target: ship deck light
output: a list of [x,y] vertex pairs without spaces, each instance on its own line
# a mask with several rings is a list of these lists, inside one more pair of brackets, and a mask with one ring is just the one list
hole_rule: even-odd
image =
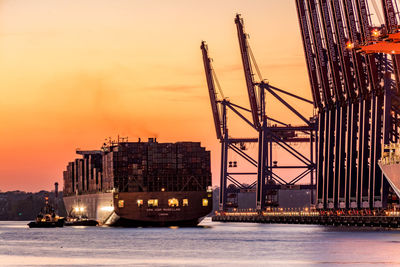
[[99,208],[103,211],[113,211],[114,209],[114,207],[112,206],[106,206]]
[[372,30],[371,33],[373,37],[379,37],[381,34],[381,32],[377,29],[376,28]]
[[74,206],[74,211],[77,213],[81,213],[85,211],[85,207],[80,206],[76,206],[75,208]]
[[353,49],[354,47],[354,43],[350,41],[349,40],[346,44],[346,48],[349,49]]

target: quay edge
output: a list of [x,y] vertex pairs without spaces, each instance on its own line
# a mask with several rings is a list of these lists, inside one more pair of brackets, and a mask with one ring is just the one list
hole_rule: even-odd
[[281,216],[267,216],[255,214],[256,215],[216,215],[212,216],[212,221],[217,222],[240,222],[255,223],[278,224],[305,224],[320,225],[343,226],[375,227],[394,228],[400,228],[400,216],[335,216],[319,215],[313,216],[305,215],[289,216],[291,215]]

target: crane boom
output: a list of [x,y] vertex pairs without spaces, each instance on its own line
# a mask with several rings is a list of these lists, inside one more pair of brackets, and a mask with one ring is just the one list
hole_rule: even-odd
[[319,86],[317,73],[316,66],[313,53],[312,48],[311,38],[307,21],[304,3],[302,0],[296,0],[296,5],[297,9],[300,28],[301,31],[304,50],[308,71],[310,83],[312,91],[312,95],[313,99],[314,107],[320,110],[322,109],[321,95],[319,90]]
[[247,87],[250,105],[254,125],[257,129],[261,129],[259,116],[258,114],[259,110],[259,104],[257,101],[256,92],[255,88],[254,75],[252,71],[249,52],[248,46],[247,37],[244,31],[244,27],[243,20],[238,13],[235,19],[235,24],[236,24],[242,60]]
[[[357,30],[356,21],[356,15],[353,6],[352,0],[344,0],[343,3],[345,18],[347,23],[349,40],[355,44],[359,44],[360,42],[359,35]],[[361,55],[352,50],[352,54],[354,67],[356,76],[358,96],[365,95],[366,87],[366,82],[365,73],[362,66],[362,62]]]
[[[383,13],[384,13],[386,27],[387,31],[389,34],[389,39],[392,34],[392,37],[397,35],[398,37],[397,28],[398,28],[397,24],[396,15],[392,0],[382,0]],[[400,55],[396,54],[392,56],[393,66],[397,88],[399,88],[400,82]]]
[[208,48],[207,44],[203,41],[201,44],[201,48],[202,52],[205,71],[206,77],[209,93],[210,100],[212,111],[215,127],[217,137],[220,141],[222,139],[222,135],[221,128],[222,127],[221,120],[221,115],[218,106],[216,95],[214,79],[213,77],[211,64],[210,62],[211,60],[208,55]]
[[331,72],[333,77],[332,81],[335,95],[336,102],[342,103],[344,99],[340,74],[339,69],[339,60],[336,45],[334,41],[333,31],[333,27],[332,25],[329,11],[328,0],[320,0],[320,13],[322,17],[322,26],[326,40],[326,45],[328,53]]
[[[357,9],[359,20],[361,35],[361,39],[362,43],[368,43],[371,39],[371,32],[369,23],[368,18],[369,15],[367,10],[367,6],[365,0],[358,0],[355,1]],[[376,66],[375,55],[366,55],[365,59],[367,66],[367,75],[370,85],[370,91],[374,91],[377,89],[378,85],[377,67]]]
[[323,95],[324,103],[326,107],[332,107],[333,103],[328,75],[328,66],[327,60],[324,55],[324,49],[322,41],[322,35],[321,30],[319,25],[318,14],[316,4],[314,0],[306,0],[309,12],[310,27],[311,29],[314,42],[315,46],[316,60],[318,67],[319,73]]
[[397,27],[396,15],[393,4],[392,0],[382,0],[383,11],[386,25],[388,33],[393,33],[396,31]]
[[369,28],[368,13],[366,4],[365,0],[356,0],[355,2],[358,15],[361,35],[362,41],[363,42],[369,41],[371,38],[371,33]]
[[354,78],[351,71],[351,55],[349,50],[345,49],[346,43],[344,24],[339,0],[330,0],[331,8],[332,10],[333,22],[335,29],[336,34],[337,46],[339,52],[341,65],[342,70],[345,81],[344,85],[346,90],[346,99],[354,99],[356,96]]

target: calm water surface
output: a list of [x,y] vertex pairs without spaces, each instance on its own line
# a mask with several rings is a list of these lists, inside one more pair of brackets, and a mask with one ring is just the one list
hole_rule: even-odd
[[201,227],[191,228],[121,228],[99,227],[68,227],[53,229],[29,229],[25,222],[0,222],[0,266],[47,266],[51,265],[62,266],[72,265],[79,266],[213,266],[287,266],[334,265],[363,266],[400,265],[400,230],[381,230],[366,228],[343,228],[306,225],[276,225],[241,223],[216,223],[208,218],[201,223]]

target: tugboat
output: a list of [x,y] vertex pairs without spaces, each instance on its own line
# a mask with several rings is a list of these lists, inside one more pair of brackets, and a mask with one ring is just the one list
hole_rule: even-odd
[[49,204],[49,198],[46,194],[45,199],[45,205],[37,216],[35,221],[28,223],[29,228],[46,228],[63,227],[65,219],[63,217],[59,217],[56,213],[54,208]]
[[78,218],[70,217],[72,218],[67,218],[67,221],[65,221],[65,226],[96,226],[99,224],[96,220],[92,220],[87,218]]
[[83,213],[83,208],[80,208],[76,207],[75,209],[69,212],[69,215],[68,215],[64,224],[66,226],[96,226],[99,224],[98,221],[91,219],[90,219],[84,214]]
[[29,223],[28,224],[29,228],[46,228],[63,227],[64,225],[64,218],[60,217],[59,217],[53,213],[49,214],[49,213],[44,214],[40,213],[37,217],[36,220]]

